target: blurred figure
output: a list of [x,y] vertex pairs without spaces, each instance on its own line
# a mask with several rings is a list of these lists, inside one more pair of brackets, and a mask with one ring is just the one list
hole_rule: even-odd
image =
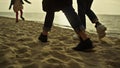
[[[16,14],[16,22],[18,22],[18,15],[19,15],[18,11],[20,11],[20,18],[23,20],[25,20],[23,16],[23,12],[22,9],[23,11],[23,6],[24,2],[21,0],[11,0],[10,6],[9,7],[9,11],[11,8],[13,4],[13,9]],[[32,3],[27,0],[23,0],[26,2],[30,4]]]

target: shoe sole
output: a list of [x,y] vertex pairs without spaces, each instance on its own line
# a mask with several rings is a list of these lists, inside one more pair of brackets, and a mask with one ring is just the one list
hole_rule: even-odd
[[97,30],[97,31],[99,38],[100,39],[104,38],[106,35],[105,30],[106,32],[107,28],[105,26],[103,30]]
[[94,48],[96,47],[93,47],[89,49],[83,49],[85,50],[78,49],[74,47],[75,48],[71,48],[75,51],[79,51],[86,52],[94,52],[95,51]]

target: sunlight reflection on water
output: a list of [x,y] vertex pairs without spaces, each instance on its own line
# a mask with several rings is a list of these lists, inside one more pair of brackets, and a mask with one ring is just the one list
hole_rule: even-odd
[[[110,36],[114,36],[120,38],[120,29],[119,31],[120,27],[119,28],[120,24],[120,15],[97,15],[100,20],[100,23],[101,21],[103,25],[104,24],[107,28],[107,35]],[[55,14],[54,25],[56,25],[60,27],[62,27],[72,29],[68,21],[65,16],[62,12],[58,12]],[[24,16],[26,20],[37,21],[37,22],[41,21],[43,24],[43,21],[44,23],[45,13],[24,13]],[[96,33],[96,30],[94,26],[87,17],[87,29],[86,30],[91,33]],[[7,13],[3,12],[1,13],[0,11],[0,16],[10,17],[15,18],[15,14],[13,13]]]

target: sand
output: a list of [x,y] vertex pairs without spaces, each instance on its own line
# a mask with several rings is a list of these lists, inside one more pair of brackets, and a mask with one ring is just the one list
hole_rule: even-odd
[[26,21],[21,21],[21,20],[17,23],[15,23],[15,19],[12,18],[0,17],[0,68],[120,68],[120,39],[119,39],[112,37],[105,37],[102,41],[98,40],[97,35],[95,34],[88,33],[94,43],[95,46],[97,46],[93,49],[96,51],[92,52],[84,52],[76,51],[72,50],[72,47],[75,47],[79,42],[78,40],[74,40],[72,36],[74,35],[74,31],[73,30],[57,27],[54,26],[49,34],[49,42],[45,43],[40,42],[38,39],[39,36],[42,30],[43,22]]

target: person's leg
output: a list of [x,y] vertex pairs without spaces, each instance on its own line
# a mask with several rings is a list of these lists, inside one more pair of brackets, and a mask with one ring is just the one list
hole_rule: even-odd
[[16,14],[16,24],[18,21],[18,14],[19,16],[18,12],[19,11],[15,12]]
[[92,49],[93,47],[92,41],[91,41],[85,32],[85,29],[82,23],[83,22],[81,22],[79,17],[75,11],[72,7],[72,6],[68,7],[65,8],[61,10],[63,11],[63,12],[67,18],[69,22],[74,30],[78,35],[80,38],[81,36],[82,41],[83,42],[81,42],[74,48],[72,49],[79,51],[83,51],[88,49]]
[[100,23],[95,13],[91,10],[91,6],[93,2],[93,0],[86,0],[86,15],[88,16],[92,23],[94,23],[98,34],[99,38],[100,39],[104,37],[105,37],[106,33],[105,34],[106,28],[106,27]]
[[20,16],[22,20],[25,20],[23,16],[23,12],[24,11],[20,10]]
[[86,4],[85,11],[85,12],[88,17],[91,21],[93,23],[97,26],[97,25],[101,24],[99,21],[99,20],[96,14],[91,10],[91,5],[92,7],[93,0],[86,0],[85,6]]
[[[84,7],[86,7],[86,3],[85,0],[77,0],[77,6],[78,10],[77,8],[78,11],[78,15],[82,23],[86,30],[86,19],[85,12],[86,8]],[[74,33],[73,38],[73,39],[77,40],[81,40],[76,33],[75,35]]]
[[91,10],[91,6],[93,2],[93,0],[84,0],[86,1],[85,6],[86,4],[85,11],[86,15],[88,16],[92,23],[96,23],[99,22],[97,17],[95,13]]
[[46,12],[45,22],[44,23],[43,30],[41,34],[38,39],[43,42],[47,42],[47,36],[49,31],[50,31],[53,24],[54,16],[55,13],[52,11],[50,12]]
[[77,30],[84,29],[85,29],[82,23],[81,22],[80,18],[79,17],[75,11],[72,7],[71,5],[70,7],[66,7],[62,9],[63,12],[67,18],[69,22],[73,29]]
[[85,11],[85,7],[84,9],[85,5],[85,1],[83,0],[77,0],[77,5],[79,18],[81,19],[81,23],[82,22],[84,27],[86,28],[86,22]]
[[88,16],[92,23],[99,24],[100,24],[98,19],[96,15],[91,9],[91,7],[93,0],[77,0],[78,10],[78,14],[85,28],[86,28],[86,21],[85,14]]
[[53,24],[54,16],[55,13],[53,11],[51,12],[46,12],[45,22],[44,23],[43,30],[43,34],[47,35],[47,34],[51,29]]

